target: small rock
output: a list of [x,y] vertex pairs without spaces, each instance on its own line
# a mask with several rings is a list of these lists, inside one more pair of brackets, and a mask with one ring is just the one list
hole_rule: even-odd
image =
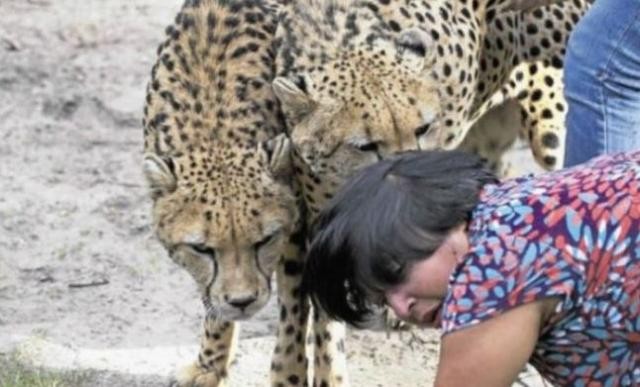
[[21,50],[21,45],[16,41],[12,39],[5,37],[2,40],[5,46],[8,51],[16,52]]

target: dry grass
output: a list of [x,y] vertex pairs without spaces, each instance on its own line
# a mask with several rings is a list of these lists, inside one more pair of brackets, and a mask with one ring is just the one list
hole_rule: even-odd
[[7,356],[0,355],[0,387],[76,387],[82,385],[89,375],[79,373],[61,372],[47,371],[26,366],[20,362],[15,354]]

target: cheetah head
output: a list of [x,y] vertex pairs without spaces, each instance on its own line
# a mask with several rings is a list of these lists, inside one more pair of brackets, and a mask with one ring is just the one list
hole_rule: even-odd
[[289,127],[295,152],[309,168],[314,175],[328,184],[339,184],[354,170],[399,151],[421,148],[421,138],[437,120],[439,108],[436,84],[429,75],[429,68],[434,59],[430,38],[423,30],[411,29],[402,34],[395,40],[377,40],[373,44],[343,51],[338,58],[305,72],[292,74],[286,77],[277,77],[273,83],[273,89],[280,102]]
[[186,155],[171,157],[160,157],[155,154],[145,154],[144,171],[154,198],[153,215],[156,232],[160,240],[174,261],[186,269],[195,280],[208,312],[226,320],[240,320],[250,317],[263,307],[269,299],[272,274],[297,226],[299,216],[295,196],[288,181],[289,155],[289,140],[282,135],[273,140],[253,146],[233,145],[211,149],[203,147]]

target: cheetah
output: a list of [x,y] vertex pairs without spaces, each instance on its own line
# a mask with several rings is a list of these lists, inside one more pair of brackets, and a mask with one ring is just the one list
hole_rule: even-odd
[[[273,83],[290,131],[296,157],[307,169],[304,174],[304,195],[311,212],[315,213],[352,171],[395,152],[409,149],[452,148],[460,147],[471,128],[486,112],[514,99],[522,120],[522,135],[529,140],[534,157],[544,168],[551,169],[562,166],[565,102],[562,95],[562,70],[566,41],[571,30],[591,4],[584,0],[568,0],[525,11],[515,9],[521,0],[440,0],[427,2],[420,0],[306,0],[300,3],[293,1],[283,14],[278,29],[277,77]],[[502,143],[495,133],[489,136],[475,135],[480,143],[464,143],[466,147],[497,163],[512,142]],[[515,138],[511,132],[502,135]]]
[[292,177],[288,138],[284,134],[284,122],[270,84],[274,77],[275,52],[273,44],[277,20],[278,5],[268,0],[203,0],[185,2],[174,23],[166,29],[166,38],[159,47],[148,85],[144,110],[144,155],[143,168],[153,200],[152,215],[156,235],[172,259],[193,277],[205,308],[204,328],[198,360],[177,374],[174,386],[222,386],[227,378],[238,331],[238,321],[250,318],[267,303],[271,293],[272,274],[276,272],[280,319],[276,347],[272,360],[271,383],[278,386],[306,385],[308,361],[304,350],[308,309],[299,289],[302,265],[300,261],[300,203]]
[[[501,157],[520,134],[528,138],[535,158],[543,167],[551,169],[561,166],[565,103],[562,97],[561,70],[566,41],[571,30],[590,4],[586,0],[538,1],[534,5],[515,0],[291,0],[282,12],[276,34],[277,43],[276,78],[272,85],[283,110],[293,146],[293,161],[308,212],[306,222],[311,223],[323,205],[353,171],[397,152],[413,149],[461,148],[473,151],[488,159],[496,169],[502,170]],[[314,383],[335,386],[349,384],[344,374],[343,333],[339,325],[320,314],[314,320],[314,330],[324,347],[316,353]],[[495,128],[491,124],[503,118],[520,123],[522,133],[510,128]],[[477,123],[478,130],[489,128],[487,133],[473,132],[472,126]],[[322,343],[323,331],[332,341]]]

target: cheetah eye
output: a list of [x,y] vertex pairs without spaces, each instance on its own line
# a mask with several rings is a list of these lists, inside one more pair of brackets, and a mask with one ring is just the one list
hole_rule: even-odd
[[215,257],[216,253],[215,249],[214,249],[203,244],[190,244],[192,245],[188,245],[193,251],[199,254]]
[[359,150],[363,152],[377,152],[379,148],[377,143],[375,142],[369,142],[371,143],[366,143],[354,146]]
[[255,249],[258,250],[274,241],[276,236],[277,232],[275,232],[265,237],[261,240],[255,243],[254,246]]
[[416,128],[414,132],[416,137],[419,137],[423,135],[429,131],[431,124],[426,124]]

